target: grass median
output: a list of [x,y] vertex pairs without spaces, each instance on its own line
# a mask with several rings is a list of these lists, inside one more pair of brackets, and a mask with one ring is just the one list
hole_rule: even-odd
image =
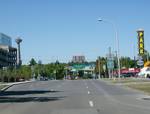
[[134,89],[142,91],[149,94],[150,96],[150,82],[146,83],[141,83],[131,84],[127,84],[126,86],[131,88]]
[[142,91],[149,94],[150,96],[150,79],[145,79],[131,78],[124,78],[120,79],[103,79],[107,82],[110,82],[116,84],[120,84],[128,87],[134,89]]
[[6,85],[0,85],[0,90],[1,90],[6,87],[8,86]]
[[119,78],[121,79],[115,78],[111,78],[113,79],[102,79],[105,81],[117,84],[118,83],[122,84],[131,83],[139,83],[150,82],[150,80],[149,79],[145,79],[131,78]]

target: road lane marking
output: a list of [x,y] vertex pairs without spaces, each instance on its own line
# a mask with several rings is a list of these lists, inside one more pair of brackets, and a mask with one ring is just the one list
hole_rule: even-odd
[[90,107],[94,107],[93,101],[89,101],[89,103]]
[[86,88],[88,89],[88,85]]
[[88,91],[88,94],[90,94],[90,91]]
[[51,91],[54,91],[52,88]]

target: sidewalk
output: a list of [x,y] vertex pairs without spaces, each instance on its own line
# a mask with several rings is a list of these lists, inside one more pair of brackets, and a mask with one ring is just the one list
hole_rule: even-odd
[[35,82],[33,81],[24,81],[22,82],[18,82],[8,83],[4,83],[0,84],[0,86],[4,86],[4,88],[0,89],[0,91],[4,91],[13,86],[14,85],[22,84],[26,83]]

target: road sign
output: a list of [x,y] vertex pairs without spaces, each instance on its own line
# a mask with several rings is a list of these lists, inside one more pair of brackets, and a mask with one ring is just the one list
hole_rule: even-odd
[[137,31],[138,35],[138,45],[139,55],[144,55],[144,30],[141,30],[141,29]]
[[143,66],[144,65],[144,61],[142,60],[138,60],[137,63],[138,66]]
[[114,69],[114,61],[112,60],[108,60],[107,63],[107,68],[111,70]]
[[139,56],[137,57],[138,61],[139,61],[143,59],[142,56]]

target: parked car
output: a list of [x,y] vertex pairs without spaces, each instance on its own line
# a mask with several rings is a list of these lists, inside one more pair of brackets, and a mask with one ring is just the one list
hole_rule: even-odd
[[140,70],[142,71],[138,73],[138,76],[141,77],[146,78],[150,78],[150,67],[145,67]]
[[136,73],[123,73],[122,72],[121,77],[127,78],[128,77],[136,77]]

